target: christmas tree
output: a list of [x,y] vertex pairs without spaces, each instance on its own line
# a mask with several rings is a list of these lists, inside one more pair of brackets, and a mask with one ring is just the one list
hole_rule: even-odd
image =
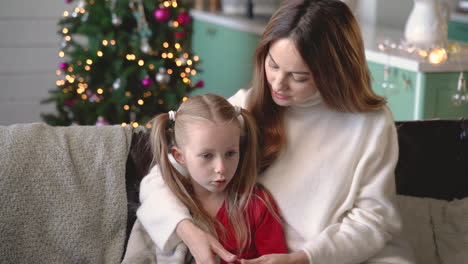
[[202,86],[202,82],[193,85],[190,78],[196,74],[199,58],[191,53],[190,45],[192,25],[189,13],[190,3],[176,0],[66,0],[74,10],[65,11],[58,24],[60,28],[58,33],[62,36],[60,55],[63,59],[56,73],[59,77],[56,86],[42,103],[56,103],[56,114],[42,114],[43,121],[51,125],[71,125],[130,124],[136,127],[147,122],[156,114],[175,109],[188,95],[191,90]]

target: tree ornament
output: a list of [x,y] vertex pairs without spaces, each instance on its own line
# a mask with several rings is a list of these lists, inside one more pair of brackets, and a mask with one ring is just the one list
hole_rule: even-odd
[[122,23],[122,19],[115,14],[113,12],[112,17],[112,24],[115,26],[120,26]]
[[187,61],[187,57],[186,59],[183,55],[179,57],[179,59],[182,64],[182,65],[186,65]]
[[198,88],[203,88],[204,86],[204,81],[203,80],[199,80],[196,84],[195,86]]
[[138,5],[136,1],[134,0],[130,0],[129,3],[129,7],[133,12],[134,10],[134,12],[138,10]]
[[148,42],[148,39],[146,38],[142,38],[141,41],[140,48],[143,53],[148,54],[152,51],[151,47]]
[[83,22],[87,22],[87,21],[89,17],[89,12],[86,12],[82,15],[81,20]]
[[106,126],[111,124],[105,119],[101,116],[100,115],[97,119],[97,120],[95,124],[97,126]]
[[117,78],[114,82],[112,86],[114,90],[116,90],[120,88],[121,86],[121,79],[119,78]]
[[68,67],[68,63],[64,62],[60,62],[62,63],[59,63],[59,68],[62,70],[66,70]]
[[72,0],[65,0],[65,4],[66,3],[68,4],[72,2]]
[[191,19],[191,18],[188,12],[184,12],[180,13],[176,20],[179,24],[181,26],[185,25],[190,23]]
[[74,99],[68,99],[70,100],[66,100],[64,104],[65,107],[67,108],[71,108],[76,102],[76,100]]
[[166,8],[159,8],[155,10],[154,15],[155,19],[162,22],[168,21],[170,17],[170,13],[168,9]]
[[156,81],[161,84],[165,84],[169,83],[170,79],[170,75],[166,72],[166,68],[162,67],[160,67],[157,74],[155,76]]
[[148,87],[152,84],[152,80],[151,79],[147,77],[148,78],[143,79],[141,82],[144,87]]
[[64,49],[68,46],[68,41],[64,38],[62,38],[61,41],[61,48]]
[[175,32],[174,35],[175,38],[181,40],[179,39],[183,39],[185,37],[186,33],[185,31],[177,31],[179,32]]
[[84,0],[80,0],[80,1],[77,6],[77,8],[82,9],[84,8],[86,4]]

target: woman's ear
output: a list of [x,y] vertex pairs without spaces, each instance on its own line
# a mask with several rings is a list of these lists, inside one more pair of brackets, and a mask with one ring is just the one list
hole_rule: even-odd
[[176,146],[172,146],[174,147],[171,147],[171,153],[174,158],[177,162],[177,163],[181,165],[185,165],[185,162],[182,151]]

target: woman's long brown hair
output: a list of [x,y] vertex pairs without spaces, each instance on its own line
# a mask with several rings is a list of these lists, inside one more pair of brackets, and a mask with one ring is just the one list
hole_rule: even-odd
[[265,60],[272,44],[279,39],[288,38],[294,42],[305,63],[311,71],[314,81],[324,103],[331,111],[350,112],[365,112],[381,109],[386,103],[385,99],[375,94],[371,88],[371,80],[365,57],[365,50],[359,27],[355,18],[346,4],[337,0],[284,0],[268,23],[255,52],[254,67],[251,96],[249,98],[248,106],[257,121],[261,131],[261,156],[260,169],[263,170],[275,161],[285,146],[285,130],[283,122],[284,108],[277,105],[273,102],[265,73]]

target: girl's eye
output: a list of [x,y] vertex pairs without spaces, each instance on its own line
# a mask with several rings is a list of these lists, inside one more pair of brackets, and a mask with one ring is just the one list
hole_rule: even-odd
[[207,153],[199,155],[204,159],[210,159],[212,156],[212,154]]
[[237,153],[236,151],[230,151],[226,153],[226,156],[229,157],[235,156]]

